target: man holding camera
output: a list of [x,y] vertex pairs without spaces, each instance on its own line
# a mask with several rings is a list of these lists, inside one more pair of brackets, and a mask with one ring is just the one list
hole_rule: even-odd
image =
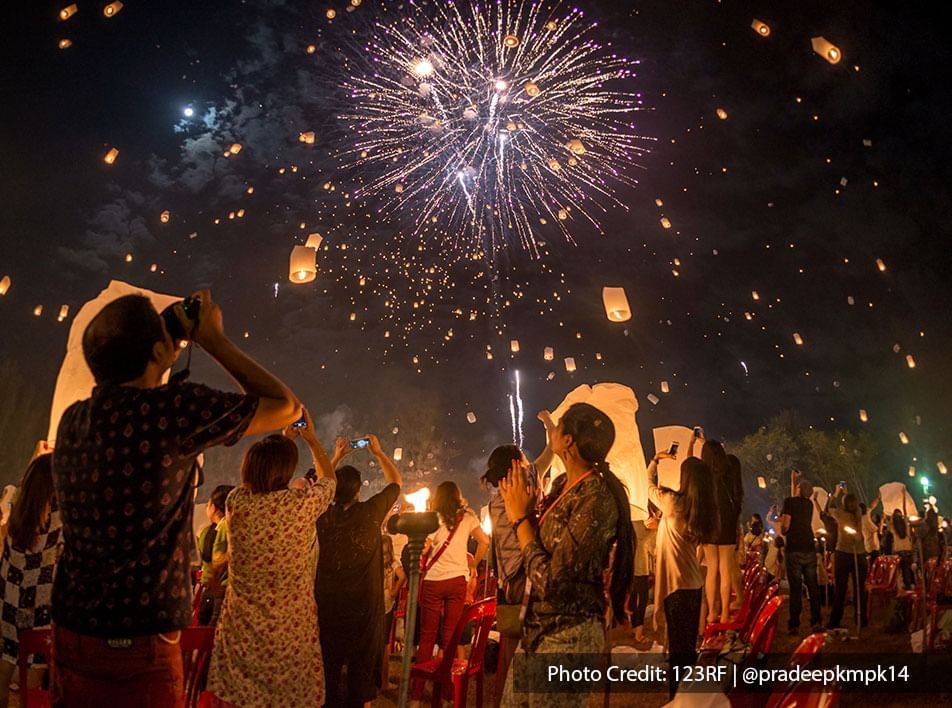
[[[301,404],[288,387],[237,348],[224,334],[221,310],[205,289],[161,316],[145,296],[124,296],[108,304],[90,323],[83,334],[83,355],[97,382],[90,398],[70,405],[59,424],[53,463],[54,483],[63,523],[64,550],[57,569],[52,596],[54,669],[51,690],[54,706],[184,705],[180,632],[191,620],[189,561],[192,544],[194,466],[198,455],[211,446],[235,444],[241,437],[281,429],[301,416]],[[182,351],[171,330],[199,345],[235,379],[244,393],[225,393],[189,381],[161,382]]]

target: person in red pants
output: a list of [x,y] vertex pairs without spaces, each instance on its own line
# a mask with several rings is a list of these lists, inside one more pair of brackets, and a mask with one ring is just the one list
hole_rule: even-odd
[[[420,639],[416,657],[417,663],[431,660],[438,633],[444,650],[463,612],[467,585],[471,572],[485,555],[489,545],[489,538],[481,528],[476,515],[465,504],[458,486],[453,482],[445,482],[439,485],[430,505],[439,517],[440,526],[428,539],[429,547],[421,561],[423,578],[419,597]],[[411,687],[411,699],[419,702],[423,691],[423,682],[416,679]],[[467,558],[467,541],[471,536],[478,543],[475,555]]]

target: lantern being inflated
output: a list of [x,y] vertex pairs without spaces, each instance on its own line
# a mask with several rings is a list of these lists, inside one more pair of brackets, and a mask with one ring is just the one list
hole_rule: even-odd
[[294,283],[302,284],[315,280],[317,271],[316,266],[316,251],[312,248],[305,246],[295,246],[292,250],[290,258],[289,273],[289,280]]
[[630,305],[623,287],[603,287],[602,294],[605,311],[609,320],[615,322],[623,322],[631,319],[631,310]]

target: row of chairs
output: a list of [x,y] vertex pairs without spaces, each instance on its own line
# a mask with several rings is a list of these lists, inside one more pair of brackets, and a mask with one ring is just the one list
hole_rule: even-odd
[[[189,627],[182,630],[180,643],[183,659],[185,708],[200,708],[209,703],[210,695],[202,690],[214,640],[214,627]],[[52,630],[48,628],[21,631],[18,636],[18,666],[21,703],[21,708],[47,708],[51,705],[49,692],[41,688],[28,688],[27,680],[30,656],[37,654],[49,659],[51,654]]]
[[938,622],[944,612],[952,609],[952,557],[938,564],[936,558],[931,558],[926,562],[923,570],[926,589],[926,595],[923,599],[921,586],[902,591],[898,590],[899,556],[879,556],[873,563],[867,576],[865,587],[867,595],[867,620],[870,620],[873,605],[878,597],[887,605],[895,596],[907,598],[912,601],[912,617],[911,628],[916,629],[923,623],[926,631],[926,644],[928,652],[934,650],[938,631]]

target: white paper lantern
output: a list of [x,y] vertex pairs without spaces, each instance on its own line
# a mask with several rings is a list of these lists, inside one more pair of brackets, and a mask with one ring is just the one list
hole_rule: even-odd
[[114,164],[118,156],[119,152],[117,148],[113,147],[104,155],[103,160],[105,163],[110,165]]
[[112,17],[120,11],[123,7],[123,2],[117,0],[106,5],[103,9],[103,14],[107,17]]
[[868,414],[866,410],[867,409],[860,409],[859,414],[859,418],[861,422],[868,422]]
[[615,322],[623,322],[631,319],[631,310],[630,305],[623,287],[603,287],[602,294],[604,307],[609,320]]
[[758,487],[762,489],[766,489],[767,487],[765,478],[762,476],[758,476],[757,479]]
[[944,462],[942,461],[938,461],[937,464],[937,468],[940,474],[944,475],[947,474],[947,468]]
[[518,353],[520,350],[520,346],[519,341],[514,339],[515,340],[511,340],[510,344],[511,352],[514,353]]
[[771,31],[770,27],[765,23],[755,18],[751,24],[752,29],[760,35],[760,36],[765,37],[769,36]]
[[837,64],[842,58],[842,53],[840,49],[822,36],[818,36],[811,39],[812,48],[816,53],[832,64]]
[[316,266],[316,251],[312,248],[305,246],[294,246],[291,252],[289,270],[289,280],[294,283],[306,283],[315,280],[317,271]]
[[915,359],[912,354],[906,354],[906,361],[908,368],[912,369],[916,368],[916,363]]
[[648,401],[652,403],[652,405],[657,405],[660,401],[660,400],[655,394],[651,393],[649,393],[646,397]]
[[794,331],[793,335],[793,339],[796,345],[801,346],[804,344],[803,340],[800,334]]
[[567,372],[571,373],[576,371],[576,365],[575,361],[573,357],[566,357],[564,361],[565,368]]
[[670,392],[669,384],[668,381],[662,381],[660,385],[660,388],[661,392],[666,394]]
[[318,233],[309,234],[305,245],[307,248],[311,248],[315,250],[319,249],[323,241],[323,237]]
[[901,443],[905,445],[909,444],[909,439],[907,435],[903,432],[900,432],[898,437],[899,437]]
[[310,145],[314,145],[316,138],[314,131],[307,131],[305,132],[300,132],[298,138],[299,142]]
[[476,416],[474,412],[471,411],[466,414],[466,418],[467,420],[470,424],[474,424],[477,420]]
[[70,4],[60,10],[59,15],[60,20],[64,21],[68,19],[78,12],[78,8],[76,4]]
[[554,349],[551,347],[544,347],[544,361],[552,361],[554,358]]
[[403,455],[403,451],[402,447],[398,447],[394,449],[393,458],[394,461],[398,461],[402,460]]
[[4,275],[2,279],[0,279],[0,295],[4,295],[8,292],[10,288],[12,283],[11,279],[8,275]]
[[886,269],[886,265],[882,258],[877,258],[876,261],[876,265],[879,271],[884,273]]
[[60,322],[64,321],[68,315],[69,309],[68,305],[65,304],[61,306],[57,320]]

